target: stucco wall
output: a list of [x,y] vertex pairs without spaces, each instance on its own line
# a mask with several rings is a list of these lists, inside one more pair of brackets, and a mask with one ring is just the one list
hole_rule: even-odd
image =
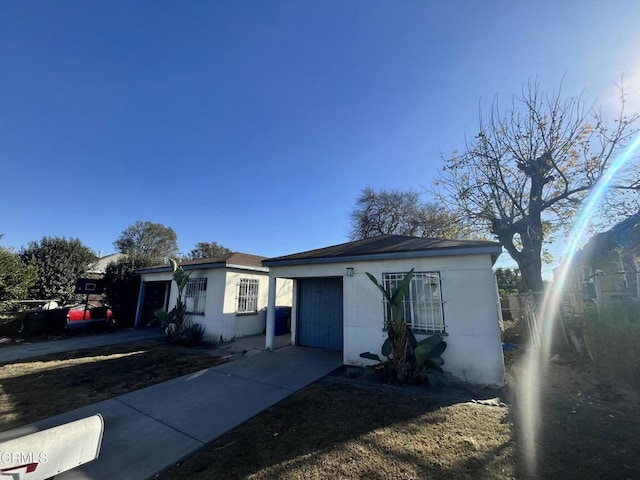
[[[226,287],[223,300],[220,319],[220,330],[223,340],[228,340],[237,337],[260,334],[264,333],[266,318],[266,313],[268,298],[268,273],[228,269],[226,273]],[[257,310],[257,314],[237,314],[238,294],[238,286],[241,279],[255,279],[259,281]],[[282,279],[276,283],[276,294],[277,304],[290,306],[292,301],[292,280]]]
[[[220,336],[221,326],[221,307],[224,293],[225,279],[225,274],[224,269],[200,269],[188,270],[191,279],[207,278],[207,288],[205,304],[204,315],[190,315],[190,319],[195,322],[202,324],[205,328],[205,337],[211,340],[218,341]],[[171,309],[175,305],[177,298],[177,288],[175,282],[172,282],[169,305]]]
[[[229,340],[233,338],[263,333],[265,325],[268,289],[268,273],[236,269],[214,268],[216,269],[200,269],[188,270],[191,279],[202,278],[207,278],[207,290],[204,315],[190,315],[191,320],[205,326],[205,337],[212,341]],[[242,278],[259,280],[258,297],[258,313],[251,315],[237,315],[237,285]],[[276,296],[279,305],[292,305],[292,280],[283,279],[278,281],[276,285],[277,289]],[[143,281],[173,280],[170,272],[143,274]],[[177,285],[172,281],[169,302],[169,308],[174,308],[177,298]]]
[[[498,312],[499,308],[497,291],[490,255],[461,255],[455,256],[358,262],[270,267],[270,275],[280,278],[343,276],[344,347],[343,352],[344,363],[350,365],[363,365],[369,362],[358,355],[365,352],[379,353],[386,334],[383,330],[384,317],[382,296],[364,272],[369,272],[380,280],[383,273],[406,272],[413,268],[417,271],[439,271],[441,278],[444,315],[448,348],[444,354],[445,370],[463,381],[477,385],[500,386],[504,384],[504,370]],[[346,276],[346,267],[354,267],[354,277]],[[294,329],[292,337],[295,342],[295,307],[292,322]],[[417,336],[419,340],[425,336]]]

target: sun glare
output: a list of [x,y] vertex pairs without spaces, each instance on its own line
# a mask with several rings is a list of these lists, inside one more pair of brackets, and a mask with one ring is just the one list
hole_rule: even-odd
[[542,338],[542,347],[536,350],[530,346],[524,367],[524,377],[522,383],[522,410],[523,439],[524,454],[529,472],[534,475],[537,465],[537,442],[539,434],[540,419],[542,414],[540,407],[540,386],[539,379],[545,376],[548,366],[552,332],[559,308],[562,294],[565,288],[567,280],[575,254],[586,239],[590,221],[612,181],[620,171],[633,157],[640,148],[640,134],[612,164],[588,197],[582,210],[578,216],[567,242],[562,258],[564,259],[554,278],[554,288],[546,293],[538,313]]
[[[103,355],[88,357],[73,358],[64,360],[44,361],[29,362],[32,364],[29,369],[29,374],[71,367],[77,365],[102,362],[103,361],[114,360],[126,357],[143,354],[148,350],[140,350],[140,351]],[[23,364],[19,363],[17,364],[8,364],[0,368],[0,378],[10,378],[23,374],[21,368],[17,368]]]

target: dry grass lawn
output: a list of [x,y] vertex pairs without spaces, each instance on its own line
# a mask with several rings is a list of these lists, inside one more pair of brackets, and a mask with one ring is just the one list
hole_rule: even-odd
[[[569,359],[550,365],[546,376],[539,379],[543,414],[540,421],[539,455],[535,473],[525,470],[519,450],[520,426],[519,388],[523,353],[507,353],[510,408],[438,399],[416,390],[391,389],[376,384],[329,378],[300,391],[219,438],[177,466],[160,475],[161,479],[315,479],[455,479],[640,478],[640,435],[640,409],[637,395],[612,377],[604,375],[583,359]],[[186,374],[226,361],[205,351],[189,350],[151,341],[63,353],[0,365],[0,429],[7,429]]]
[[469,403],[442,404],[426,397],[326,382],[312,385],[223,436],[178,467],[172,469],[160,476],[162,480],[184,479],[323,479],[453,479],[509,479],[515,476],[515,449],[506,408]]
[[519,391],[523,354],[517,352],[506,355],[510,385],[509,409],[472,403],[439,403],[426,397],[384,388],[371,389],[352,384],[323,381],[307,388],[226,434],[181,464],[160,476],[161,480],[194,479],[359,479],[539,479],[562,478],[597,479],[607,478],[627,480],[640,477],[640,410],[638,396],[610,377],[604,376],[583,360],[572,359],[550,364],[545,378],[539,378],[542,404],[537,463],[534,472],[528,470],[522,456]]
[[215,357],[206,351],[190,350],[155,341],[139,342],[79,350],[27,359],[0,365],[0,430],[6,430],[80,407],[187,374],[224,362],[227,358]]

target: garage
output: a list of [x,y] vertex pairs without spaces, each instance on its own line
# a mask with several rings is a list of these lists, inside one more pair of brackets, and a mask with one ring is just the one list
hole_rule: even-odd
[[151,323],[157,322],[157,318],[155,316],[155,312],[160,309],[168,310],[169,293],[171,285],[171,281],[149,281],[144,283],[143,300],[141,314],[141,324],[144,325]]
[[298,279],[297,338],[297,345],[342,351],[343,345],[343,282],[342,277],[331,277],[329,278],[306,278]]
[[[387,310],[382,293],[371,281],[371,276],[380,284],[392,285],[413,270],[409,296],[405,300],[405,319],[419,341],[431,335],[446,335],[447,349],[443,356],[446,371],[466,383],[502,387],[505,377],[497,289],[493,267],[503,248],[496,242],[387,235],[383,235],[264,260],[263,265],[269,268],[269,282],[274,288],[278,279],[294,279],[292,322],[292,341],[297,344],[341,351],[344,365],[369,366],[372,362],[360,356],[364,352],[379,353],[387,337],[385,326]],[[276,295],[269,294],[265,348],[271,350],[274,346]]]

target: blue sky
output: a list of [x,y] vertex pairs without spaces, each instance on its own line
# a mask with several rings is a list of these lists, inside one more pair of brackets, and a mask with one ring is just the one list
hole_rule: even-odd
[[226,1],[175,2],[159,1],[6,1],[0,2],[0,150],[3,178],[0,196],[0,245],[17,248],[45,236],[77,237],[96,251],[113,252],[112,243],[124,228],[139,219],[162,223],[177,230],[180,250],[186,253],[199,241],[215,241],[234,250],[272,257],[347,241],[350,211],[361,188],[420,188],[430,185],[442,163],[441,156],[463,147],[465,134],[473,134],[478,123],[479,102],[489,103],[495,95],[506,101],[532,77],[546,89],[556,89],[563,78],[566,94],[584,93],[585,100],[599,100],[607,109],[615,95],[615,85],[624,73],[631,106],[640,104],[640,3],[633,1],[485,1]]

